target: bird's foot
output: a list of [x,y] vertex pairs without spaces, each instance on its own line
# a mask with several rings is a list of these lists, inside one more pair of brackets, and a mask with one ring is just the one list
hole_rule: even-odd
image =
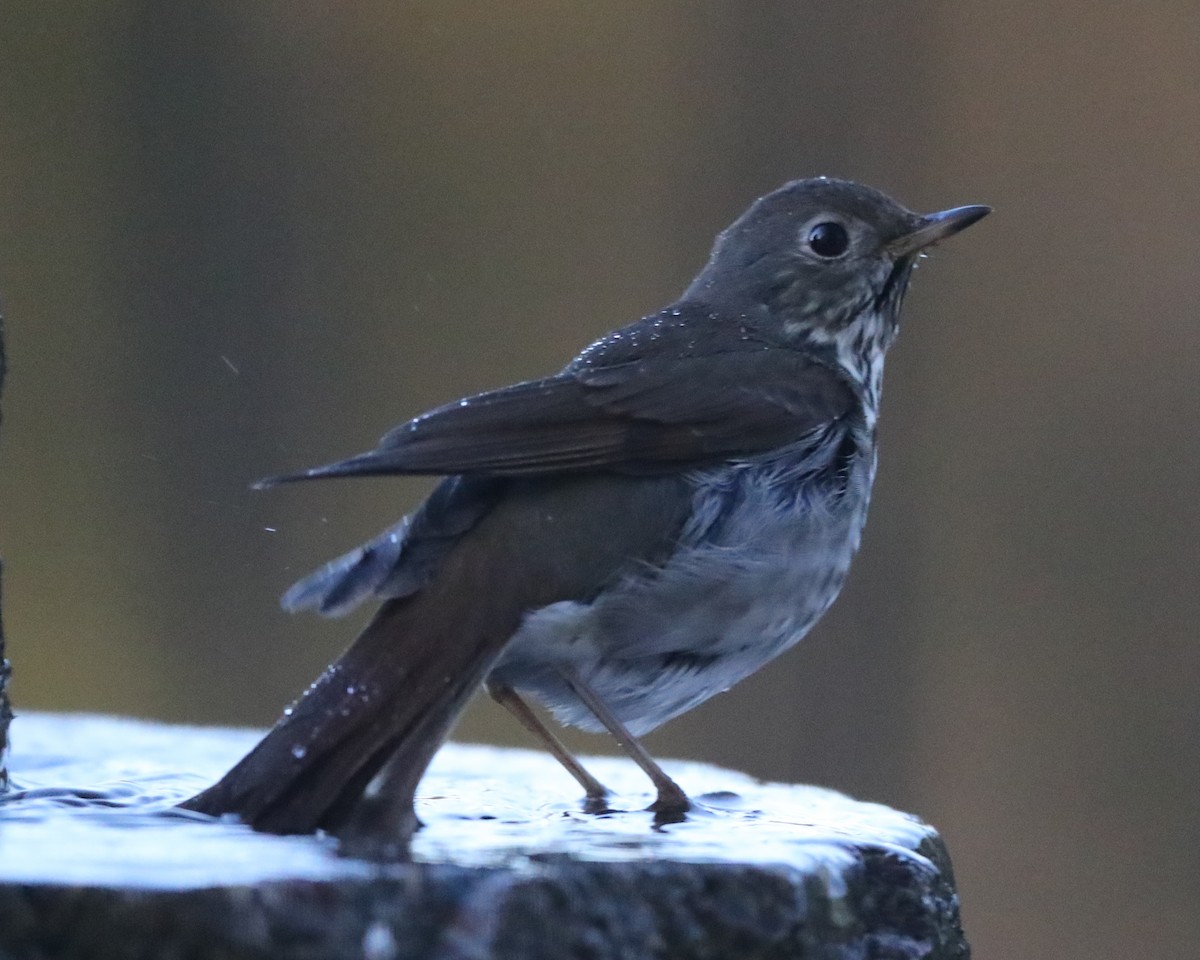
[[647,807],[647,811],[654,813],[655,826],[686,821],[686,815],[692,808],[692,803],[682,789],[671,780],[660,786],[656,800]]
[[585,798],[583,804],[583,813],[591,815],[600,815],[614,812],[609,802],[609,795],[607,791],[602,794],[588,794]]

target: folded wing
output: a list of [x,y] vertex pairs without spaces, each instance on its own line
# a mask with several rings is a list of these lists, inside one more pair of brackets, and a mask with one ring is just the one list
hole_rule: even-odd
[[576,365],[556,376],[495,390],[435,409],[387,433],[373,451],[321,467],[262,481],[261,485],[327,477],[402,474],[477,474],[515,476],[586,470],[647,474],[675,471],[765,452],[780,447],[850,413],[854,395],[846,382],[830,368],[790,349],[755,346],[751,349],[696,356],[639,359],[613,364]]

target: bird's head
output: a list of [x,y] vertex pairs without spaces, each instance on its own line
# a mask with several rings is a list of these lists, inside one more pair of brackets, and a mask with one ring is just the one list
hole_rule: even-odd
[[794,181],[757,200],[740,218],[718,236],[708,263],[684,295],[684,299],[702,301],[743,316],[756,316],[771,328],[770,335],[801,345],[831,346],[844,364],[853,362],[852,374],[868,375],[861,363],[882,355],[895,336],[900,306],[914,265],[921,251],[977,222],[991,210],[985,206],[965,206],[927,215],[916,214],[877,190],[852,182],[822,177]]

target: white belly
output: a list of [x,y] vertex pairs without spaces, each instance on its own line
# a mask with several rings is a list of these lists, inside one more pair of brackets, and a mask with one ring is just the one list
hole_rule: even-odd
[[634,733],[645,732],[732,686],[802,638],[837,597],[859,543],[875,464],[863,462],[840,498],[813,497],[809,486],[799,497],[762,468],[730,468],[697,485],[693,524],[685,530],[680,548],[660,569],[631,574],[590,603],[562,602],[529,613],[492,674],[495,678],[540,697],[563,722],[595,730],[600,726],[566,689],[555,671],[556,664],[571,664]]

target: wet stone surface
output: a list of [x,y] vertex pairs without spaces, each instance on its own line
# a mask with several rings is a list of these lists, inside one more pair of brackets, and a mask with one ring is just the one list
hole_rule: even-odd
[[259,836],[240,825],[172,810],[172,805],[214,780],[257,740],[261,731],[179,727],[95,716],[22,715],[13,726],[12,791],[0,797],[0,958],[366,958],[370,960],[526,958],[962,958],[967,956],[948,857],[933,829],[903,813],[816,788],[763,784],[735,773],[700,764],[668,763],[667,768],[698,802],[686,822],[657,827],[643,808],[651,798],[641,774],[628,762],[595,757],[587,763],[616,793],[613,812],[597,816],[580,813],[576,787],[550,758],[532,752],[459,745],[443,748],[422,785],[417,809],[426,826],[413,842],[414,863],[383,866],[340,857],[328,838]]

